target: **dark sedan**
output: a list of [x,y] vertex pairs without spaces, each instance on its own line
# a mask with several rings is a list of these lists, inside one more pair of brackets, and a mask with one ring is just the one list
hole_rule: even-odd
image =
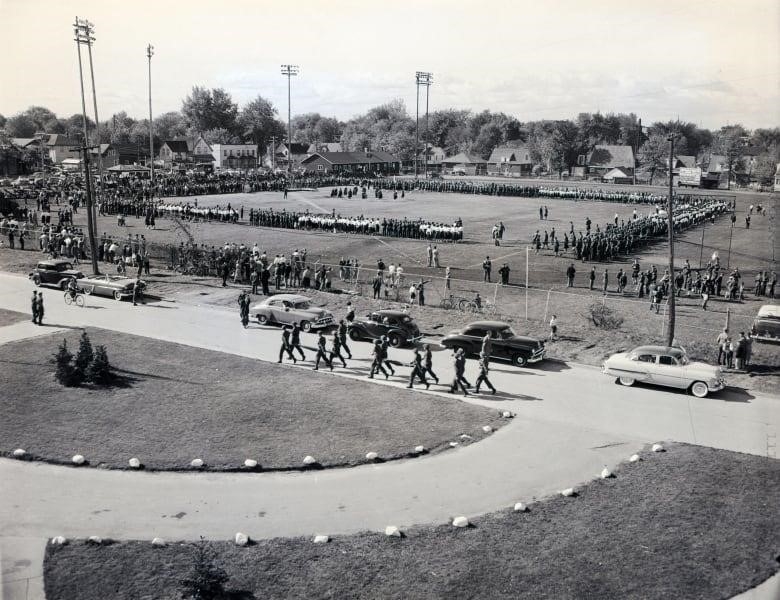
[[513,364],[521,367],[531,363],[542,361],[545,355],[544,342],[535,338],[517,335],[507,323],[496,321],[480,321],[471,323],[460,330],[452,332],[442,340],[441,345],[445,348],[452,349],[463,348],[466,354],[479,355],[486,334],[490,335],[490,358],[508,360]]
[[350,338],[355,341],[362,340],[374,340],[386,335],[392,347],[398,347],[408,344],[413,344],[422,337],[418,326],[408,314],[397,310],[379,310],[369,314],[363,319],[358,319],[351,324],[349,331]]
[[65,290],[70,279],[80,279],[84,277],[83,273],[73,269],[72,263],[68,260],[60,259],[39,260],[34,270],[28,275],[36,286],[45,285],[52,285]]

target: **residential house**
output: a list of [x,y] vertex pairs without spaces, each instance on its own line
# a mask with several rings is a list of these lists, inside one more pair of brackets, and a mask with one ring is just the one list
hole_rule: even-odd
[[315,153],[303,160],[299,166],[308,174],[323,175],[336,174],[366,174],[370,173],[395,174],[399,172],[401,161],[387,152],[379,151],[371,151],[369,152],[329,152]]
[[728,160],[726,156],[713,154],[701,162],[702,174],[701,187],[710,188],[716,188],[723,184],[728,187],[728,181],[730,176],[730,172]]
[[464,152],[451,157],[445,157],[441,162],[443,172],[458,175],[483,175],[487,174],[487,161],[476,155],[469,154]]
[[310,143],[306,152],[310,155],[316,153],[328,152],[333,153],[338,152],[342,152],[343,150],[341,143],[337,142],[330,143],[318,142]]
[[585,164],[587,175],[604,176],[615,168],[632,177],[636,166],[633,148],[627,145],[596,145],[586,159]]
[[[117,149],[111,144],[100,144],[100,157],[102,161],[102,167],[105,169],[119,164]],[[94,148],[90,150],[91,160],[92,164],[97,164],[98,158],[98,148]]]
[[[417,153],[417,160],[418,172],[423,172],[426,164],[426,154],[427,156],[427,167],[429,172],[434,172],[439,173],[442,169],[442,162],[446,157],[446,153],[443,148],[436,146],[428,146]],[[403,160],[403,166],[408,167],[414,167],[414,160]]]
[[489,158],[487,164],[487,171],[489,175],[497,175],[515,177],[526,176],[531,175],[533,167],[530,150],[526,146],[516,147],[501,146],[494,149]]
[[253,169],[257,167],[258,161],[258,146],[253,144],[212,144],[211,147],[215,168],[248,169]]
[[309,144],[297,143],[291,143],[289,150],[287,143],[283,142],[269,147],[266,165],[274,168],[287,169],[290,161],[293,170],[301,167],[301,163],[307,158],[311,156],[309,152]]
[[190,168],[201,165],[212,165],[214,158],[211,147],[201,135],[194,138],[170,140],[164,141],[158,153],[158,159],[162,161],[165,167],[169,168],[173,167],[181,169]]
[[50,160],[54,164],[61,165],[65,159],[76,159],[80,158],[80,153],[79,148],[80,142],[69,138],[62,134],[51,134],[46,143],[49,153]]

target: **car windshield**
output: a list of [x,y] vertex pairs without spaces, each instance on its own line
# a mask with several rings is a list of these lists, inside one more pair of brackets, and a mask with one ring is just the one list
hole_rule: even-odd
[[513,337],[515,337],[515,333],[510,326],[505,328],[497,332],[499,340],[500,339],[509,339]]
[[56,270],[58,271],[62,271],[71,270],[73,266],[69,263],[62,263],[57,265],[56,266]]
[[311,308],[310,307],[310,303],[307,301],[299,301],[294,304],[294,308],[299,309],[303,309],[303,310]]

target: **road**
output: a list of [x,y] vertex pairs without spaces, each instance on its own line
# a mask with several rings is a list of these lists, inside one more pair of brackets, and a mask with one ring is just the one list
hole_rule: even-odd
[[[0,548],[6,597],[29,597],[26,586],[37,581],[45,539],[55,535],[86,537],[93,534],[120,539],[162,537],[170,539],[229,538],[238,530],[257,538],[294,535],[335,534],[441,521],[457,514],[475,515],[544,496],[595,477],[604,465],[614,465],[650,442],[670,439],[766,456],[768,436],[776,436],[780,419],[779,398],[730,389],[701,400],[680,392],[638,387],[624,389],[592,367],[552,362],[522,370],[498,364],[490,373],[499,395],[471,397],[467,401],[517,413],[512,423],[480,443],[422,459],[309,473],[225,474],[139,473],[67,468],[0,459]],[[208,306],[162,301],[134,308],[131,303],[88,297],[88,308],[65,307],[60,291],[45,289],[47,330],[87,325],[265,360],[276,360],[280,331],[256,325],[242,330],[236,312]],[[24,277],[0,273],[0,307],[27,312],[31,285]],[[40,328],[24,323],[0,329],[0,343],[40,333]],[[450,360],[446,353],[435,354],[434,365],[442,380],[451,378]],[[352,344],[355,356],[368,357],[369,344]],[[393,350],[391,357],[408,363],[411,350]],[[376,380],[375,385],[403,385]],[[466,373],[477,371],[472,360]],[[313,335],[303,344],[314,345]]]

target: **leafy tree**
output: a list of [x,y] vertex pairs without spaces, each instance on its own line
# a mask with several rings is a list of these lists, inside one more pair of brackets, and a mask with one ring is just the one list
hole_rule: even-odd
[[501,129],[497,123],[491,121],[482,125],[478,134],[471,146],[471,151],[479,155],[484,159],[487,159],[494,148],[502,142],[503,136]]
[[105,346],[99,345],[95,347],[93,358],[85,370],[85,379],[93,384],[104,385],[110,383],[113,377]]
[[771,129],[763,128],[759,128],[753,131],[750,139],[750,143],[773,156],[776,159],[780,159],[780,127],[776,127]]
[[30,106],[24,113],[29,117],[34,124],[37,131],[48,131],[47,127],[58,120],[56,115],[53,111],[41,106]]
[[0,129],[4,128],[6,124],[7,120],[6,117],[1,114],[0,115]]
[[261,152],[271,143],[271,138],[275,137],[279,140],[285,137],[286,127],[277,119],[277,110],[270,101],[259,96],[243,107],[238,117],[238,124],[244,139],[249,139],[259,147]]
[[78,351],[76,355],[74,366],[74,375],[78,381],[82,381],[85,377],[86,372],[93,360],[94,354],[91,342],[87,333],[84,331],[81,336]]
[[214,559],[205,542],[201,540],[196,549],[195,561],[188,577],[180,581],[182,599],[189,600],[221,600],[227,596],[225,585],[229,578],[225,570],[216,565]]
[[194,86],[190,95],[183,101],[182,112],[189,126],[201,134],[209,130],[223,128],[232,132],[237,131],[238,105],[234,103],[230,94],[221,88],[215,88],[211,90],[198,86]]
[[452,109],[445,109],[429,113],[429,136],[428,141],[435,146],[441,147],[449,154],[455,154],[461,150],[460,146],[465,140],[465,131],[471,111]]
[[74,374],[74,368],[72,362],[73,354],[67,349],[67,342],[64,338],[62,342],[59,346],[57,352],[54,356],[55,368],[55,379],[61,384],[68,387],[77,385]]
[[772,183],[776,170],[778,160],[776,154],[767,153],[757,157],[752,173],[755,176],[759,183],[766,184]]
[[669,149],[669,142],[666,135],[659,133],[652,133],[640,148],[639,157],[641,164],[650,168],[651,172],[650,184],[652,185],[656,170],[665,168],[668,163]]
[[185,135],[187,130],[187,124],[183,115],[177,111],[172,111],[161,114],[154,119],[154,132],[157,139],[163,141],[176,139]]
[[293,117],[292,122],[293,141],[295,142],[308,144],[318,142],[323,143],[330,142],[334,142],[340,139],[341,135],[341,123],[335,118],[322,117],[319,113],[307,113]]
[[722,127],[714,136],[711,149],[713,153],[725,156],[728,164],[729,176],[727,182],[727,189],[730,189],[730,181],[735,169],[742,157],[744,149],[743,139],[746,137],[747,131],[740,125]]
[[9,136],[14,137],[33,137],[37,129],[35,124],[27,114],[23,113],[19,113],[7,119],[6,126],[6,130]]

